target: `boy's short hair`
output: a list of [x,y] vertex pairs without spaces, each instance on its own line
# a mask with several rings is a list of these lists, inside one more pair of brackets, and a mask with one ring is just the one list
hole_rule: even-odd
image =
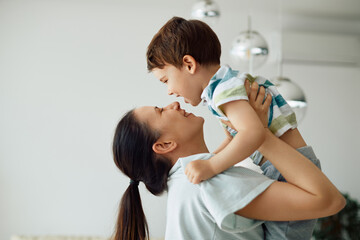
[[155,34],[147,49],[147,68],[150,72],[155,68],[163,68],[166,64],[170,64],[178,68],[182,67],[182,60],[185,55],[190,55],[200,64],[206,65],[215,64],[220,64],[221,47],[219,39],[213,30],[204,22],[197,20],[188,20],[178,17],[173,17]]

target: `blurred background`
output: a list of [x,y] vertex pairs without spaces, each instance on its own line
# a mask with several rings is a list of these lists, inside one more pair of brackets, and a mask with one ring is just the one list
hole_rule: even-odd
[[[0,239],[8,239],[14,234],[37,235],[51,234],[108,236],[112,234],[120,198],[130,182],[117,169],[113,163],[111,149],[113,133],[117,122],[126,111],[137,106],[148,105],[163,106],[177,99],[186,110],[205,117],[205,137],[210,150],[214,150],[224,137],[223,131],[216,120],[204,106],[194,107],[186,106],[183,100],[167,95],[166,87],[147,72],[145,55],[147,46],[152,37],[167,20],[174,16],[191,18],[191,9],[197,0],[130,0],[0,0]],[[313,146],[322,163],[323,171],[341,191],[359,200],[360,194],[358,170],[360,166],[357,150],[360,146],[360,111],[359,102],[360,76],[360,1],[352,0],[281,1],[267,0],[217,0],[221,16],[210,23],[222,43],[222,64],[228,64],[241,71],[249,71],[232,59],[230,53],[234,39],[249,27],[249,14],[251,18],[251,28],[262,34],[268,45],[268,56],[263,65],[252,69],[253,74],[272,78],[279,75],[279,51],[282,57],[282,75],[291,79],[302,89],[306,97],[307,109],[299,128],[308,144]],[[140,185],[142,198],[152,237],[164,237],[166,195],[155,198]]]

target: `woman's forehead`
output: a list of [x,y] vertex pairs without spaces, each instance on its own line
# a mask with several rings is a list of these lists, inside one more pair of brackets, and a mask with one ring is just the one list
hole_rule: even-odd
[[136,108],[134,111],[134,113],[136,117],[138,120],[146,122],[152,119],[156,116],[156,107],[152,106],[141,106],[143,107]]

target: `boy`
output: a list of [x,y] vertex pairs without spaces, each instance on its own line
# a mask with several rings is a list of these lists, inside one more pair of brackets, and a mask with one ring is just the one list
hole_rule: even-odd
[[[260,166],[266,176],[281,181],[285,181],[278,171],[256,151],[264,139],[263,131],[258,130],[264,127],[248,102],[247,91],[252,83],[251,91],[257,90],[257,83],[261,86],[260,90],[272,95],[272,101],[269,112],[269,127],[272,132],[293,147],[297,149],[307,145],[298,131],[294,112],[270,82],[264,78],[260,77],[254,78],[247,74],[242,74],[238,77],[238,73],[227,66],[220,66],[221,45],[216,35],[209,26],[198,20],[186,20],[175,16],[167,22],[155,35],[148,47],[147,54],[147,68],[162,82],[168,85],[168,94],[183,97],[185,102],[197,106],[203,99],[213,114],[220,119],[227,135],[226,139],[215,152],[215,156],[206,161],[202,160],[194,161],[187,165],[185,172],[190,181],[196,184],[218,174],[250,156],[256,164]],[[315,222],[314,220],[287,223],[277,222],[266,222],[264,226],[267,239],[310,239]]]

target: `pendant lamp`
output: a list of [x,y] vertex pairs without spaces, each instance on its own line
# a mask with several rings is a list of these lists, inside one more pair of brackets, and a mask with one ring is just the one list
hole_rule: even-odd
[[282,45],[282,17],[281,0],[279,0],[279,25],[280,25],[279,29],[280,34],[279,41],[278,66],[278,76],[271,79],[271,81],[277,88],[280,93],[288,103],[294,111],[296,115],[297,121],[299,123],[301,123],[305,116],[308,104],[305,96],[304,92],[298,84],[291,80],[287,77],[283,76],[283,72]]
[[269,51],[268,45],[264,37],[258,32],[251,29],[251,18],[249,15],[248,22],[248,30],[240,33],[234,40],[231,47],[230,54],[231,58],[236,66],[242,71],[247,71],[252,74],[254,68],[255,69],[261,67],[266,61],[268,57]]

